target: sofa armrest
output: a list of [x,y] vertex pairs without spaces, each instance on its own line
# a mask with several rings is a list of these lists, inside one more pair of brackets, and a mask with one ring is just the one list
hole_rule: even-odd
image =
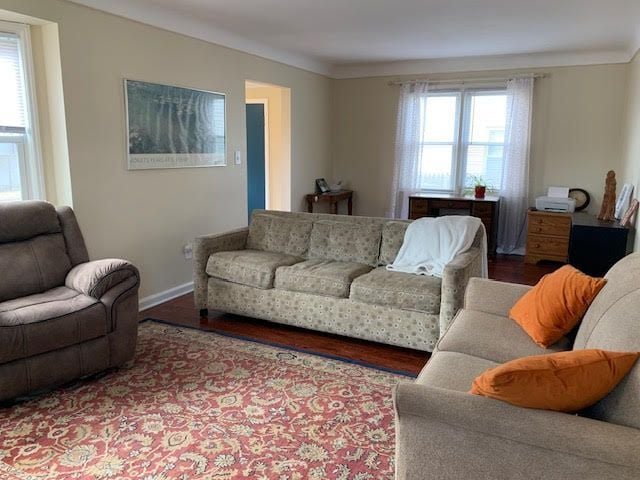
[[247,227],[224,233],[208,235],[197,237],[194,242],[194,298],[197,309],[207,309],[207,285],[208,277],[206,273],[206,265],[211,254],[220,251],[228,251],[241,250],[245,249],[249,228]]
[[464,302],[464,308],[472,310],[507,317],[510,309],[524,294],[532,288],[531,286],[478,278],[474,278],[469,281],[466,291]]
[[472,277],[480,277],[482,273],[482,257],[480,248],[472,248],[467,251],[459,255],[452,261],[445,266],[442,278],[440,314],[440,336],[444,333],[459,310],[463,308],[464,302],[465,291],[469,282]]
[[135,278],[139,281],[139,273],[136,267],[127,261],[119,259],[102,259],[79,264],[72,268],[67,275],[65,282],[66,287],[80,292],[93,298],[100,299],[104,294],[115,286],[130,278]]
[[[463,433],[458,437],[476,443],[478,435],[492,439],[485,445],[456,445],[452,447],[463,451],[467,448],[488,449],[487,457],[491,458],[491,443],[498,442],[504,449],[501,454],[508,459],[510,445],[514,448],[531,448],[618,466],[635,470],[640,468],[640,430],[565,413],[517,407],[507,403],[463,392],[441,389],[413,383],[402,382],[395,388],[394,397],[397,419],[402,429],[402,422],[424,421],[426,428],[430,423]],[[475,465],[470,465],[471,472]]]

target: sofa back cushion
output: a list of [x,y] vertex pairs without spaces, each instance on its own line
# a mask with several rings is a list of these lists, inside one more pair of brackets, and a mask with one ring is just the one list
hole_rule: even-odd
[[0,284],[0,302],[42,292],[64,284],[65,278],[72,266],[68,254],[64,235],[54,207],[47,202],[8,202],[0,205],[0,270],[2,277]]
[[363,224],[344,222],[318,221],[313,224],[309,252],[309,258],[315,258],[339,261],[360,263],[372,266],[376,266],[378,262],[382,228],[382,224]]
[[382,235],[379,260],[379,265],[385,265],[393,263],[404,241],[404,236],[407,228],[410,222],[406,221],[389,221],[384,224],[382,230]]
[[252,216],[246,247],[248,249],[275,252],[306,258],[309,249],[310,237],[313,223],[308,220],[259,213]]
[[[621,352],[640,351],[640,285],[637,280],[640,276],[640,253],[634,253],[619,261],[606,275],[607,283],[593,302],[585,315],[577,334],[573,349],[602,349]],[[589,417],[640,429],[640,364],[639,362],[609,395],[585,412]]]

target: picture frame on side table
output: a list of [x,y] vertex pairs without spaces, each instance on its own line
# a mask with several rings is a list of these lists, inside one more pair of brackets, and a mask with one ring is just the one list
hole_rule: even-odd
[[127,150],[127,169],[134,170],[226,166],[226,96],[222,93],[134,80],[124,79]]
[[620,221],[620,225],[624,227],[629,227],[633,218],[636,214],[640,205],[638,199],[633,199],[630,203],[629,207]]
[[316,188],[317,193],[324,194],[324,193],[328,193],[330,190],[330,188],[328,184],[324,178],[319,178],[315,180]]
[[615,218],[620,220],[628,209],[630,205],[631,196],[633,189],[633,184],[625,183],[619,195],[616,203],[615,212]]

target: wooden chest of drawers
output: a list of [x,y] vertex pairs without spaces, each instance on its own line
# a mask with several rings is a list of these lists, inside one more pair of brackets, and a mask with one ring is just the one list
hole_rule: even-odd
[[571,214],[565,213],[558,213],[530,210],[528,213],[528,229],[525,260],[525,263],[529,263],[534,264],[541,260],[549,260],[563,262],[567,262],[568,259],[572,220]]

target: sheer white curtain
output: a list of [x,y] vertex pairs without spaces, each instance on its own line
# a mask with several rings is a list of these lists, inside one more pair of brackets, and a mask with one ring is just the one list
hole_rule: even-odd
[[387,212],[387,217],[396,218],[408,218],[408,195],[415,191],[419,188],[420,169],[420,144],[422,132],[422,109],[426,108],[426,101],[421,100],[426,98],[428,87],[428,82],[413,82],[402,85],[398,111],[398,116],[395,149],[395,166],[389,208]]
[[498,234],[498,253],[516,254],[523,255],[525,250],[526,235],[525,228],[528,205],[529,183],[529,164],[533,91],[534,77],[510,79],[507,84],[507,115],[505,137],[505,151],[502,188],[500,193],[501,197]]

